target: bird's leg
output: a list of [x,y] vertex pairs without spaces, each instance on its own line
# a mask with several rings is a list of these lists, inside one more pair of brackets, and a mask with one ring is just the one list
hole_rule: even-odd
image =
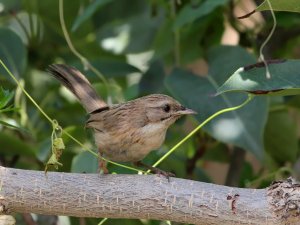
[[170,172],[164,171],[155,167],[151,166],[146,164],[141,161],[136,161],[138,162],[134,162],[133,164],[139,167],[143,167],[150,170],[152,172],[156,174],[165,176],[169,181],[169,177],[175,177],[175,174],[174,174]]
[[98,153],[99,156],[98,161],[98,173],[101,174],[99,173],[103,172],[103,174],[108,174],[109,172],[107,168],[107,162],[102,158],[102,154],[99,150]]

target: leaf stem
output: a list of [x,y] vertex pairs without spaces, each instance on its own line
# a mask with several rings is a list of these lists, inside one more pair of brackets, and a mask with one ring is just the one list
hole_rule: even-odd
[[97,224],[99,225],[103,225],[106,221],[108,218],[104,218]]

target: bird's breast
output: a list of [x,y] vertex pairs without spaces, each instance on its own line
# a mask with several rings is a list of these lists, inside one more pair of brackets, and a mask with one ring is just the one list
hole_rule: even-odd
[[120,130],[119,132],[109,133],[106,132],[102,133],[95,131],[95,139],[100,152],[104,153],[107,158],[114,161],[125,162],[133,162],[141,160],[150,152],[153,150],[157,150],[163,143],[165,138],[167,128],[162,124],[150,123],[146,125],[137,129]]

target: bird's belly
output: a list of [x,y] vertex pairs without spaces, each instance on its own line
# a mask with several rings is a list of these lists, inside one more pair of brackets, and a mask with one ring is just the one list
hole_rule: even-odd
[[113,161],[124,162],[134,162],[142,160],[147,154],[153,150],[157,149],[161,146],[165,139],[166,129],[161,129],[165,127],[147,125],[142,128],[132,131],[122,132],[118,138],[111,138],[116,135],[111,135],[107,133],[103,133],[95,132],[95,140],[100,152],[103,153],[104,157]]

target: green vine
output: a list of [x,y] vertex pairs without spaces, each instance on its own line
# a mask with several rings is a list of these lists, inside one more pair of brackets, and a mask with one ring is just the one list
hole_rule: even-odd
[[64,134],[67,136],[79,145],[85,150],[89,152],[95,156],[95,157],[100,158],[108,162],[117,166],[121,167],[138,172],[143,172],[142,170],[138,169],[128,166],[111,161],[105,158],[98,155],[97,153],[90,149],[85,146],[79,141],[69,133],[59,126],[58,122],[57,121],[50,118],[46,113],[30,95],[16,78],[6,66],[3,62],[4,61],[0,60],[0,63],[9,75],[15,82],[17,85],[28,98],[41,113],[45,118],[49,121],[53,128],[53,130],[52,135],[54,131],[55,132],[56,129],[60,129],[62,131],[60,132]]
[[[223,109],[217,112],[208,118],[198,126],[172,148],[163,156],[155,163],[154,162],[153,167],[155,167],[158,165],[170,155],[179,147],[192,136],[197,132],[206,124],[213,119],[219,115],[224,113],[227,112],[236,110],[244,106],[248,103],[253,99],[254,95],[250,94],[248,94],[248,98],[241,104],[237,106]],[[147,172],[149,172],[148,170]]]

